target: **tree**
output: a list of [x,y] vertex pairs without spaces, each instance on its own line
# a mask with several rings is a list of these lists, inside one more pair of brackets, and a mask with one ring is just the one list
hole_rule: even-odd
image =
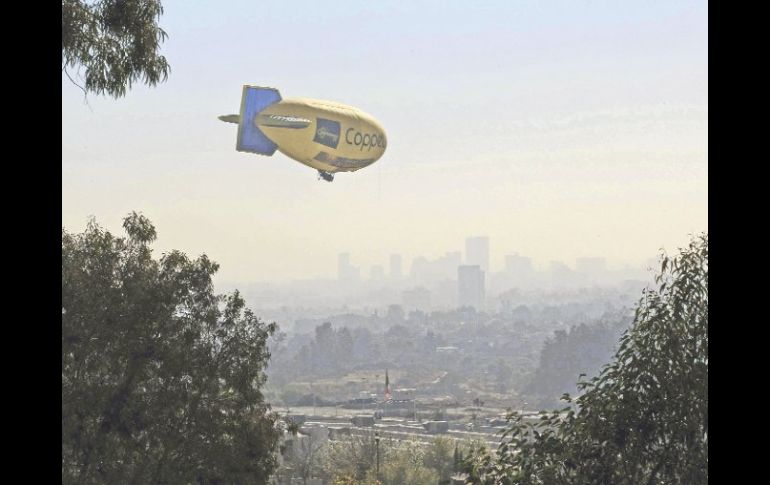
[[306,484],[308,479],[318,475],[322,472],[323,450],[326,444],[326,440],[320,437],[318,432],[310,432],[306,434],[295,433],[291,453],[289,453],[287,461],[292,468],[303,480]]
[[[377,444],[373,433],[368,436],[352,436],[346,440],[328,442],[325,451],[325,456],[323,460],[326,475],[334,479],[351,479],[359,481],[365,481],[368,475],[373,474],[376,467]],[[382,453],[386,446],[383,440],[380,452]]]
[[381,468],[380,479],[384,485],[418,485],[438,483],[440,477],[438,471],[428,467],[424,461],[426,452],[419,442],[403,441],[384,448]]
[[163,12],[160,0],[102,0],[89,2],[81,0],[62,0],[62,70],[74,84],[67,69],[81,67],[85,69],[83,90],[101,95],[106,94],[115,98],[124,96],[133,83],[140,81],[150,86],[166,80],[170,68],[165,57],[159,54],[160,45],[168,35],[158,26],[158,21]]
[[450,483],[450,478],[454,471],[455,461],[459,452],[458,445],[454,439],[444,436],[437,436],[427,448],[423,457],[424,465],[429,468],[436,471],[439,478],[439,483]]
[[275,330],[275,324],[264,324],[248,310],[238,292],[226,296],[213,294],[212,276],[219,267],[204,255],[194,260],[175,250],[155,260],[149,245],[156,237],[156,230],[147,218],[133,213],[123,220],[127,238],[117,238],[91,221],[83,234],[71,234],[62,229],[62,483],[264,483],[275,466],[274,453],[279,434],[275,426],[276,417],[262,398],[261,388],[266,379],[264,369],[269,357],[266,340]]
[[708,482],[708,236],[704,234],[697,237],[675,258],[661,257],[661,273],[656,277],[657,289],[646,290],[636,310],[634,324],[622,337],[613,361],[604,367],[599,375],[578,385],[582,395],[575,399],[565,395],[568,406],[560,410],[541,413],[537,422],[529,422],[520,414],[510,413],[508,425],[495,457],[479,448],[465,462],[464,470],[470,474],[469,483],[552,484],[610,483],[617,484],[696,484]]
[[382,485],[382,483],[374,478],[368,477],[362,480],[358,480],[353,476],[351,475],[335,476],[330,484],[335,485]]
[[[604,321],[593,325],[582,324],[571,327],[569,331],[559,330],[555,331],[553,337],[545,341],[540,356],[539,364],[525,390],[531,399],[538,401],[540,406],[551,406],[558,405],[559,396],[566,392],[575,391],[575,379],[582,373],[592,377],[598,373],[604,363],[611,359],[622,331],[628,328],[630,319],[623,315],[608,315]],[[507,375],[503,372],[497,372],[500,377]]]

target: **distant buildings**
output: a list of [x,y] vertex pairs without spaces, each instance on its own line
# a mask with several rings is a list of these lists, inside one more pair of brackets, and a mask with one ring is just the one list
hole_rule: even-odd
[[561,261],[550,261],[549,270],[552,288],[570,288],[579,286],[584,278],[585,276],[573,270]]
[[447,421],[430,421],[423,423],[423,426],[428,433],[433,434],[443,433],[447,433],[449,429],[449,425]]
[[454,252],[448,252],[441,258],[435,262],[437,280],[442,279],[453,279],[456,273],[456,268],[462,264],[462,256],[461,252],[458,251]]
[[478,265],[484,273],[488,273],[489,271],[490,252],[489,239],[488,237],[471,237],[466,239],[465,265]]
[[376,265],[371,267],[370,276],[371,280],[376,281],[380,281],[384,280],[385,276],[384,269],[381,265]]
[[338,280],[344,283],[357,282],[360,278],[359,268],[350,265],[350,257],[349,253],[340,253],[338,256]]
[[533,271],[533,267],[531,258],[518,255],[517,253],[512,255],[506,255],[505,260],[505,272],[514,275],[530,275]]
[[462,264],[462,254],[459,252],[448,252],[443,256],[435,260],[429,260],[421,256],[414,258],[410,273],[410,277],[415,284],[425,285],[429,285],[434,282],[449,279],[454,279],[457,271],[457,267]]
[[467,306],[472,307],[478,311],[484,310],[485,294],[484,272],[479,265],[463,265],[458,267],[458,306],[461,307]]
[[[624,280],[648,280],[649,272],[631,268],[609,269],[605,257],[581,257],[574,260],[576,264],[566,264],[561,261],[552,261],[545,267],[536,267],[532,258],[518,253],[509,253],[504,256],[504,265],[498,273],[491,270],[490,238],[484,236],[465,238],[465,252],[449,251],[434,259],[418,256],[405,262],[403,254],[391,253],[388,259],[362,269],[351,264],[351,252],[337,254],[337,283],[327,280],[312,280],[313,291],[302,291],[303,304],[354,304],[362,308],[384,308],[387,304],[401,303],[407,313],[416,311],[427,312],[467,306],[480,311],[490,311],[503,305],[509,312],[520,298],[507,293],[511,290],[521,291],[518,295],[533,291],[568,290],[615,285]],[[277,298],[278,290],[272,289],[262,292],[273,300]]]
[[350,257],[349,253],[339,253],[338,256],[338,279],[342,280],[345,275],[347,270],[350,266]]
[[507,287],[525,287],[531,285],[535,276],[535,273],[531,258],[514,254],[505,256],[505,266],[503,274],[503,281]]
[[402,277],[402,259],[400,254],[391,254],[390,257],[390,278],[394,280],[400,280]]
[[404,311],[409,312],[415,310],[419,310],[425,312],[429,312],[431,308],[431,294],[429,290],[423,287],[417,287],[412,289],[402,292],[402,300]]
[[418,283],[427,283],[429,263],[425,257],[419,256],[414,258],[413,258],[412,262],[409,276],[412,281]]
[[403,321],[405,317],[405,313],[403,307],[400,305],[392,304],[388,306],[386,318],[392,322],[397,321]]
[[454,308],[457,303],[457,292],[456,269],[455,270],[455,274],[453,274],[451,279],[447,279],[435,282],[430,286],[432,310],[438,308]]

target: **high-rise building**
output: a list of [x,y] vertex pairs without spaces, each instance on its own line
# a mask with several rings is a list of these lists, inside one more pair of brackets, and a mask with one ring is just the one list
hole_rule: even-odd
[[422,256],[418,256],[413,259],[410,270],[410,278],[413,282],[417,282],[419,284],[426,284],[429,278],[429,268],[430,264],[426,258]]
[[437,261],[437,275],[441,277],[436,279],[453,279],[456,273],[457,267],[462,264],[462,254],[459,250],[455,252],[449,252]]
[[354,266],[350,265],[350,257],[349,253],[340,253],[338,256],[338,280],[342,282],[346,282],[357,281],[360,277],[359,268]]
[[489,237],[471,237],[466,239],[465,265],[479,265],[481,270],[485,273],[489,273],[489,262],[490,258],[489,241]]
[[518,255],[517,253],[512,255],[506,255],[505,260],[505,272],[509,274],[518,276],[523,275],[530,275],[533,271],[533,267],[531,258]]
[[402,279],[402,259],[400,254],[391,254],[390,257],[390,278],[395,280]]
[[449,279],[454,280],[456,276],[457,267],[462,264],[462,252],[449,252],[437,259],[432,261],[426,261],[421,277],[424,283],[439,281]]
[[484,310],[485,294],[484,273],[481,269],[480,265],[463,265],[458,267],[458,307],[470,306],[474,308],[478,311]]

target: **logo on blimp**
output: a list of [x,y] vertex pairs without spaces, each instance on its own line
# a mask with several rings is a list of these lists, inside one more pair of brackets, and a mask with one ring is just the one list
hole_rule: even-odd
[[356,131],[352,128],[348,128],[345,133],[345,142],[351,145],[359,146],[359,151],[362,151],[364,147],[367,147],[367,151],[369,151],[374,147],[379,147],[384,149],[386,147],[386,143],[384,135],[373,133],[363,133]]
[[329,120],[321,118],[317,118],[317,125],[314,140],[316,142],[332,148],[337,148],[340,136],[340,123],[337,121]]

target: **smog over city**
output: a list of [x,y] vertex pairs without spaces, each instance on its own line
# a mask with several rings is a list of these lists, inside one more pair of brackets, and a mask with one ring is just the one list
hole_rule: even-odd
[[708,5],[706,1],[394,2],[192,2],[147,0],[98,2],[62,2],[62,483],[472,484],[515,483],[708,483]]

